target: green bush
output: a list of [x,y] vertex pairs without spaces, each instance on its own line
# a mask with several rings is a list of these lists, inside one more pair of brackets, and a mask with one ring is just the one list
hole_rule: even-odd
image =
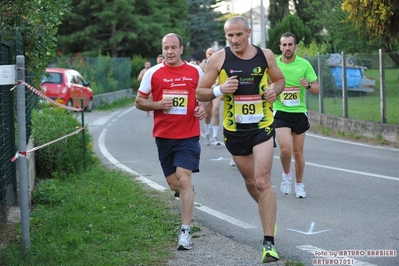
[[59,179],[47,179],[40,183],[36,189],[32,191],[32,200],[34,204],[51,205],[55,205],[63,202],[64,198],[66,198],[66,194],[60,193],[60,191],[58,188]]
[[[130,87],[135,91],[137,91],[141,82],[137,81],[137,78],[140,72],[144,67],[145,62],[149,60],[150,59],[144,58],[140,55],[134,55],[130,62],[131,74],[131,80]],[[152,67],[154,64],[156,64],[151,62]]]
[[[84,133],[85,139],[85,152],[83,149],[83,130],[79,133],[41,148],[36,151],[36,171],[39,176],[45,178],[57,176],[58,177],[66,177],[71,174],[75,174],[84,169],[84,162],[87,165],[94,163],[96,160],[94,155],[92,137],[86,129]],[[49,143],[75,131],[81,125],[73,115],[74,113],[58,107],[44,107],[42,109],[34,110],[32,114],[32,134],[34,138],[35,146],[40,146]]]

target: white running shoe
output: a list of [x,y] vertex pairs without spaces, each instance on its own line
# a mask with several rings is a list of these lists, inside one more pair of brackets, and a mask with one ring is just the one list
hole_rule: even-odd
[[207,134],[205,138],[205,145],[208,146],[212,143],[211,142],[210,134]]
[[306,192],[305,192],[303,183],[298,183],[300,184],[295,184],[295,188],[296,198],[306,198],[307,196]]
[[218,146],[216,145],[221,145],[221,144],[217,137],[214,137],[213,140],[213,145]]
[[282,176],[283,182],[282,180],[281,187],[280,186],[282,193],[283,193],[287,195],[291,193],[291,178],[292,180],[291,172],[288,174],[283,173]]
[[231,159],[229,163],[230,166],[236,166],[236,164],[232,156]]
[[178,248],[176,249],[181,250],[191,250],[192,248],[192,238],[190,232],[187,230],[181,230],[179,235]]

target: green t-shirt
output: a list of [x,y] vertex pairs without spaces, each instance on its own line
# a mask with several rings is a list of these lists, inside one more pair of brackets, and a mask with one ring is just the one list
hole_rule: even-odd
[[286,80],[284,91],[279,95],[277,100],[273,103],[273,109],[276,110],[293,113],[303,113],[307,112],[306,101],[306,88],[300,85],[299,79],[306,78],[310,82],[317,80],[317,76],[312,66],[308,61],[301,57],[296,55],[294,61],[288,64],[281,61],[281,55],[276,58],[278,67],[280,68]]

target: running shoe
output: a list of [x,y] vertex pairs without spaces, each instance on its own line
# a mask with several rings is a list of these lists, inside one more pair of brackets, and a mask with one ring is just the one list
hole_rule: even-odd
[[230,166],[236,166],[235,162],[232,156],[229,163]]
[[273,244],[269,241],[268,240],[264,246],[263,245],[262,261],[263,263],[274,262],[279,260],[280,259],[278,254]]
[[305,192],[303,183],[298,183],[300,184],[295,184],[295,188],[296,198],[306,198],[307,196],[306,192]]
[[190,232],[190,231],[182,229],[179,234],[179,238],[177,250],[188,250],[192,249],[192,238]]
[[291,178],[292,180],[291,172],[288,174],[283,173],[282,176],[283,182],[282,180],[281,187],[280,186],[282,193],[283,193],[287,195],[290,193],[291,193]]
[[210,134],[207,134],[205,138],[205,145],[208,146],[211,144],[211,139]]
[[214,146],[221,145],[221,144],[216,136],[215,138],[214,136],[213,140],[213,144]]

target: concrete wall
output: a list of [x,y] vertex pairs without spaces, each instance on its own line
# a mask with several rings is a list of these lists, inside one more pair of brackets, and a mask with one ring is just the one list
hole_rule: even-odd
[[96,95],[94,95],[93,100],[93,107],[99,106],[102,103],[110,103],[116,100],[121,98],[125,98],[133,96],[133,89],[124,89],[126,90],[115,91],[117,92],[112,92]]
[[372,122],[363,121],[338,117],[326,114],[322,114],[314,111],[309,111],[309,120],[311,124],[318,125],[328,128],[334,131],[345,132],[351,133],[370,138],[381,138],[386,141],[392,142],[399,143],[399,125],[384,124]]

